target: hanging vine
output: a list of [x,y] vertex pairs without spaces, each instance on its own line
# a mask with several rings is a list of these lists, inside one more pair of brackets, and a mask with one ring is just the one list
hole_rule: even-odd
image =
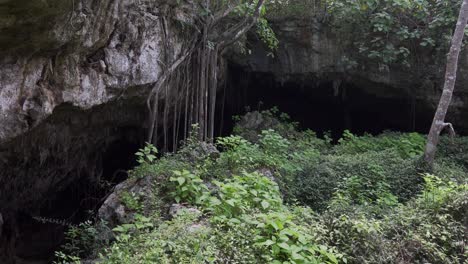
[[[170,7],[163,11],[160,21],[164,51],[161,63],[162,72],[159,78],[152,88],[147,99],[147,106],[150,114],[147,140],[155,145],[161,138],[163,142],[163,150],[168,152],[170,144],[169,140],[172,140],[172,150],[176,149],[180,134],[184,139],[188,136],[191,125],[198,124],[199,129],[198,133],[200,141],[212,141],[215,135],[215,120],[218,83],[221,77],[223,66],[221,58],[227,48],[236,42],[254,26],[264,12],[264,0],[233,0],[229,1],[209,0],[199,0],[197,1],[184,3],[192,7],[190,13],[198,9],[198,14],[193,15],[189,27],[190,41],[183,47],[178,58],[172,59],[170,55],[175,53],[174,48],[170,46],[171,38],[175,33],[170,32],[169,18],[177,17],[171,14]],[[158,134],[161,109],[162,111],[162,135]],[[162,108],[160,101],[164,97],[164,103]],[[172,124],[168,123],[172,116]],[[183,132],[179,133],[182,126]]]

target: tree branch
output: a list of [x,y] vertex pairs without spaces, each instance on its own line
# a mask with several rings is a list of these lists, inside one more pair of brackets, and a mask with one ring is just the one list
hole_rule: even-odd
[[220,36],[215,42],[218,42],[222,50],[223,49],[235,42],[243,35],[257,22],[260,15],[260,11],[264,4],[264,0],[259,0],[255,8],[253,15],[248,17],[235,25]]

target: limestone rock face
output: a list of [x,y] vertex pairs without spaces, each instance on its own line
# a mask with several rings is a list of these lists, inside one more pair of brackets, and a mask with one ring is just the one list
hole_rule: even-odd
[[[68,198],[62,199],[56,197],[68,187],[90,181],[99,184],[105,173],[103,166],[105,153],[112,153],[111,145],[118,146],[123,142],[141,145],[144,134],[147,111],[145,104],[146,96],[161,73],[161,55],[163,51],[162,15],[184,19],[188,15],[173,6],[176,2],[164,0],[0,0],[0,205],[5,221],[3,230],[19,230],[17,234],[0,237],[0,261],[13,258],[17,254],[34,254],[45,250],[41,248],[23,252],[8,250],[15,237],[20,237],[27,229],[17,225],[12,219],[19,211],[24,215],[26,223],[34,223],[33,216],[42,216],[43,209],[55,203],[67,203]],[[171,48],[168,56],[178,57],[180,48],[186,40],[179,36],[177,26],[169,23],[165,28]]]
[[[17,1],[0,3],[2,12],[9,12],[10,17],[0,19],[0,42],[1,47],[0,71],[0,142],[5,142],[27,131],[49,116],[58,105],[68,103],[83,109],[88,109],[126,95],[130,87],[137,87],[136,92],[146,92],[146,86],[156,82],[160,72],[158,60],[161,52],[161,37],[159,16],[161,1],[111,0],[95,1],[91,0],[71,1],[48,0],[46,1]],[[29,8],[33,10],[33,16],[26,12]],[[176,48],[179,43],[175,39],[173,44]]]
[[[433,115],[442,91],[445,71],[445,58],[441,58],[437,61],[432,60],[425,50],[416,51],[422,59],[421,65],[416,68],[409,68],[399,65],[392,65],[388,67],[379,69],[378,65],[365,61],[356,67],[351,67],[347,61],[357,50],[347,50],[341,45],[342,41],[327,25],[312,17],[313,18],[292,18],[277,20],[273,17],[270,21],[279,41],[279,47],[274,57],[268,56],[269,50],[256,38],[251,38],[251,56],[233,56],[236,63],[248,72],[273,76],[275,81],[281,85],[287,82],[297,83],[303,89],[313,87],[315,83],[326,81],[333,82],[333,93],[337,95],[342,93],[339,89],[342,83],[347,83],[358,87],[364,93],[377,98],[384,98],[395,99],[404,101],[413,98],[416,102],[416,111],[424,113],[424,119],[431,119]],[[448,116],[449,121],[454,123],[458,130],[464,133],[468,133],[468,72],[468,50],[466,47],[460,56],[456,88]]]
[[[40,184],[31,179],[40,178],[48,159],[53,155],[60,155],[64,159],[65,153],[59,154],[59,149],[68,144],[61,134],[73,137],[69,132],[78,136],[80,127],[84,128],[94,122],[96,136],[109,128],[116,127],[115,118],[128,121],[143,128],[145,112],[144,104],[145,96],[159,77],[161,70],[162,36],[161,15],[184,16],[169,6],[172,1],[158,0],[72,0],[17,1],[1,0],[0,8],[0,207],[6,201],[9,193],[28,191],[37,194],[43,193],[51,183],[69,179],[65,170],[59,178],[46,176]],[[112,113],[84,120],[60,114],[64,108],[87,112],[96,112],[95,108],[118,101],[121,105],[120,117],[111,117]],[[173,56],[177,56],[184,39],[176,39],[177,34],[168,34]],[[7,206],[20,207],[32,200],[27,197],[20,197],[15,193],[14,198],[18,203],[9,202]],[[91,144],[93,134],[84,133],[76,143],[83,146]],[[12,182],[28,177],[30,184],[13,186]],[[64,162],[81,163],[77,156],[69,156]],[[73,126],[74,122],[79,122],[72,133],[67,127]],[[62,115],[60,125],[53,119]],[[167,31],[178,30],[169,25]],[[24,146],[25,138],[30,146]],[[21,168],[27,172],[17,172]],[[18,149],[21,144],[24,152]]]

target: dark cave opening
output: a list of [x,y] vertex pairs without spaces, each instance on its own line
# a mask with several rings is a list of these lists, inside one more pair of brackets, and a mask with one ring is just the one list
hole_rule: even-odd
[[321,135],[325,133],[329,134],[336,139],[340,138],[345,129],[359,135],[366,133],[377,134],[387,131],[412,132],[427,133],[431,124],[433,111],[413,96],[406,94],[393,94],[379,93],[379,91],[385,91],[386,87],[379,87],[375,84],[365,82],[361,80],[332,73],[321,76],[309,75],[289,75],[279,80],[273,73],[246,72],[242,67],[231,64],[229,68],[229,78],[226,93],[227,98],[224,115],[226,121],[224,125],[223,134],[229,134],[235,124],[230,120],[231,116],[245,113],[246,111],[270,109],[275,106],[282,112],[286,113],[304,129],[310,129]]
[[[101,204],[111,188],[127,178],[126,172],[136,165],[134,155],[143,144],[146,132],[143,124],[145,120],[146,109],[143,104],[136,102],[132,104],[122,102],[85,112],[71,108],[60,109],[55,120],[51,121],[56,131],[68,131],[64,138],[77,139],[73,144],[89,144],[84,148],[73,149],[70,153],[83,152],[86,159],[84,168],[79,166],[70,171],[73,181],[64,181],[63,186],[59,191],[52,190],[32,214],[31,210],[19,211],[3,226],[15,228],[4,228],[3,236],[12,237],[6,247],[10,247],[17,259],[16,263],[50,263],[54,256],[54,252],[63,244],[67,223],[78,224],[92,217]],[[330,133],[334,139],[338,139],[346,128],[357,134],[371,133],[377,134],[387,130],[406,132],[413,131],[426,133],[430,125],[432,111],[424,104],[408,94],[387,94],[378,92],[386,89],[377,86],[373,91],[370,83],[333,73],[321,75],[290,75],[280,79],[273,73],[248,72],[238,65],[230,64],[225,88],[221,89],[218,98],[216,123],[218,135],[229,135],[234,125],[232,117],[250,110],[265,110],[274,107],[290,115],[292,120],[298,122],[302,128],[311,129],[319,134]],[[60,172],[60,158],[56,158],[51,166],[57,166],[56,170]],[[0,239],[0,264],[2,259],[1,247],[5,247]],[[58,224],[51,220],[64,221]],[[44,134],[50,133],[47,127]],[[92,173],[86,167],[91,167]]]
[[[21,185],[23,193],[12,193],[16,196],[23,195],[27,199],[27,203],[20,199],[5,203],[2,211],[4,222],[0,229],[0,263],[26,263],[52,263],[55,251],[60,249],[64,242],[64,234],[71,225],[77,225],[87,220],[94,220],[97,211],[114,186],[128,178],[127,172],[136,165],[135,154],[143,144],[146,132],[142,124],[145,118],[144,105],[132,101],[128,102],[117,102],[84,111],[70,105],[63,105],[54,110],[54,115],[28,134],[11,144],[12,161],[7,171],[2,171],[4,176],[15,175],[17,181],[21,180],[26,183],[5,182],[15,191],[16,185]],[[27,153],[25,160],[15,163],[19,153]],[[45,159],[29,158],[44,155]],[[5,192],[0,195],[9,195]]]
[[37,212],[37,217],[27,213],[19,213],[16,217],[16,229],[17,235],[14,246],[17,263],[26,263],[30,261],[36,263],[50,263],[54,257],[54,253],[65,241],[64,233],[70,225],[77,225],[87,220],[92,220],[97,210],[113,186],[127,179],[127,171],[136,165],[134,155],[138,150],[141,144],[132,140],[135,129],[129,129],[119,134],[124,135],[108,144],[107,148],[97,155],[101,157],[100,164],[96,168],[101,169],[97,173],[98,177],[91,175],[86,171],[78,172],[81,176],[61,191],[48,197]]

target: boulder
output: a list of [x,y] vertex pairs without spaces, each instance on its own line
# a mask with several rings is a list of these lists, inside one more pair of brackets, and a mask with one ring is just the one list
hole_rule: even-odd
[[[107,198],[101,207],[99,208],[98,213],[99,218],[107,222],[110,227],[114,227],[123,224],[128,223],[132,221],[136,213],[150,215],[154,213],[154,210],[158,209],[155,203],[155,199],[153,191],[155,186],[153,177],[148,176],[140,179],[129,179],[117,185],[112,193]],[[125,194],[135,198],[140,205],[141,211],[137,211],[133,208],[129,208],[125,203],[125,200],[122,198]]]

